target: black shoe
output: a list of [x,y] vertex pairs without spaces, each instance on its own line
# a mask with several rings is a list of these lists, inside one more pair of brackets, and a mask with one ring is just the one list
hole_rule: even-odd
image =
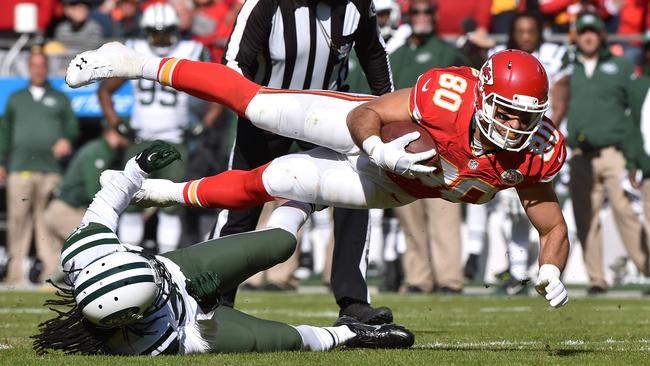
[[468,280],[472,280],[476,277],[478,270],[478,264],[479,256],[476,254],[470,254],[465,264],[464,269],[464,275]]
[[354,348],[410,348],[414,343],[415,337],[408,329],[402,326],[394,324],[370,325],[359,323],[356,319],[346,316],[341,316],[334,325],[339,326],[346,325],[356,336],[345,343],[347,347]]
[[350,317],[361,323],[373,325],[388,323],[392,323],[393,319],[392,309],[385,307],[372,308],[369,304],[361,303],[352,303],[340,310],[339,315],[340,318],[345,317]]
[[462,294],[462,289],[452,288],[447,286],[443,286],[436,291],[436,293],[444,295],[458,295]]
[[406,288],[405,292],[411,294],[425,293],[426,291],[419,287],[411,285],[410,285]]
[[592,286],[587,288],[587,295],[590,296],[597,296],[605,294],[607,291],[607,289],[600,286]]

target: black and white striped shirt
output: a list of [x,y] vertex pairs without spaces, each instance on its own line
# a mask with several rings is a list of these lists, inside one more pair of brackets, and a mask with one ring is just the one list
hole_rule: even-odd
[[346,91],[345,81],[348,70],[348,55],[354,46],[373,93],[379,95],[394,90],[388,57],[376,23],[375,11],[371,0],[247,0],[240,11],[224,54],[223,63],[263,86],[288,89],[318,89]]

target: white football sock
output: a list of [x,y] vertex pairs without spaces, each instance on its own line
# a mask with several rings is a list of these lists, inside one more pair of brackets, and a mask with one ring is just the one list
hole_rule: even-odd
[[524,280],[529,278],[528,273],[528,248],[520,245],[520,244],[513,241],[508,242],[508,254],[510,265],[509,270],[512,277],[519,281]]
[[294,201],[289,201],[274,210],[269,218],[266,227],[269,228],[280,228],[288,232],[297,237],[297,233],[307,219],[313,212],[314,208],[312,204]]
[[319,351],[326,351],[346,342],[357,335],[346,326],[328,327],[318,327],[306,325],[293,326],[301,335],[303,342],[302,350]]
[[158,81],[158,73],[160,65],[162,58],[156,57],[149,57],[144,63],[142,71],[142,78],[149,80]]

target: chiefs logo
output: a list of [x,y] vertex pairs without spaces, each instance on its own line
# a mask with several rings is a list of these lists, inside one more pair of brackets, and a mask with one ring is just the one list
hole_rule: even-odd
[[482,83],[488,85],[492,85],[494,82],[493,76],[492,59],[489,59],[483,66],[481,70],[481,79]]

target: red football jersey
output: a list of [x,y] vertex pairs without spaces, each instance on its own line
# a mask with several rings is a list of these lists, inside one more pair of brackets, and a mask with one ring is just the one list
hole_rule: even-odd
[[413,119],[422,126],[426,128],[436,142],[439,156],[439,168],[435,175],[410,179],[394,174],[388,174],[400,187],[413,196],[419,198],[440,197],[451,202],[484,203],[492,199],[498,191],[512,187],[523,188],[532,186],[539,182],[550,182],[563,165],[566,155],[564,137],[546,117],[531,139],[529,147],[518,152],[504,150],[479,156],[474,156],[470,143],[472,139],[472,122],[475,110],[475,98],[474,91],[478,78],[478,71],[468,67],[449,67],[451,68],[432,69],[421,75],[411,91],[409,101],[409,110]]

